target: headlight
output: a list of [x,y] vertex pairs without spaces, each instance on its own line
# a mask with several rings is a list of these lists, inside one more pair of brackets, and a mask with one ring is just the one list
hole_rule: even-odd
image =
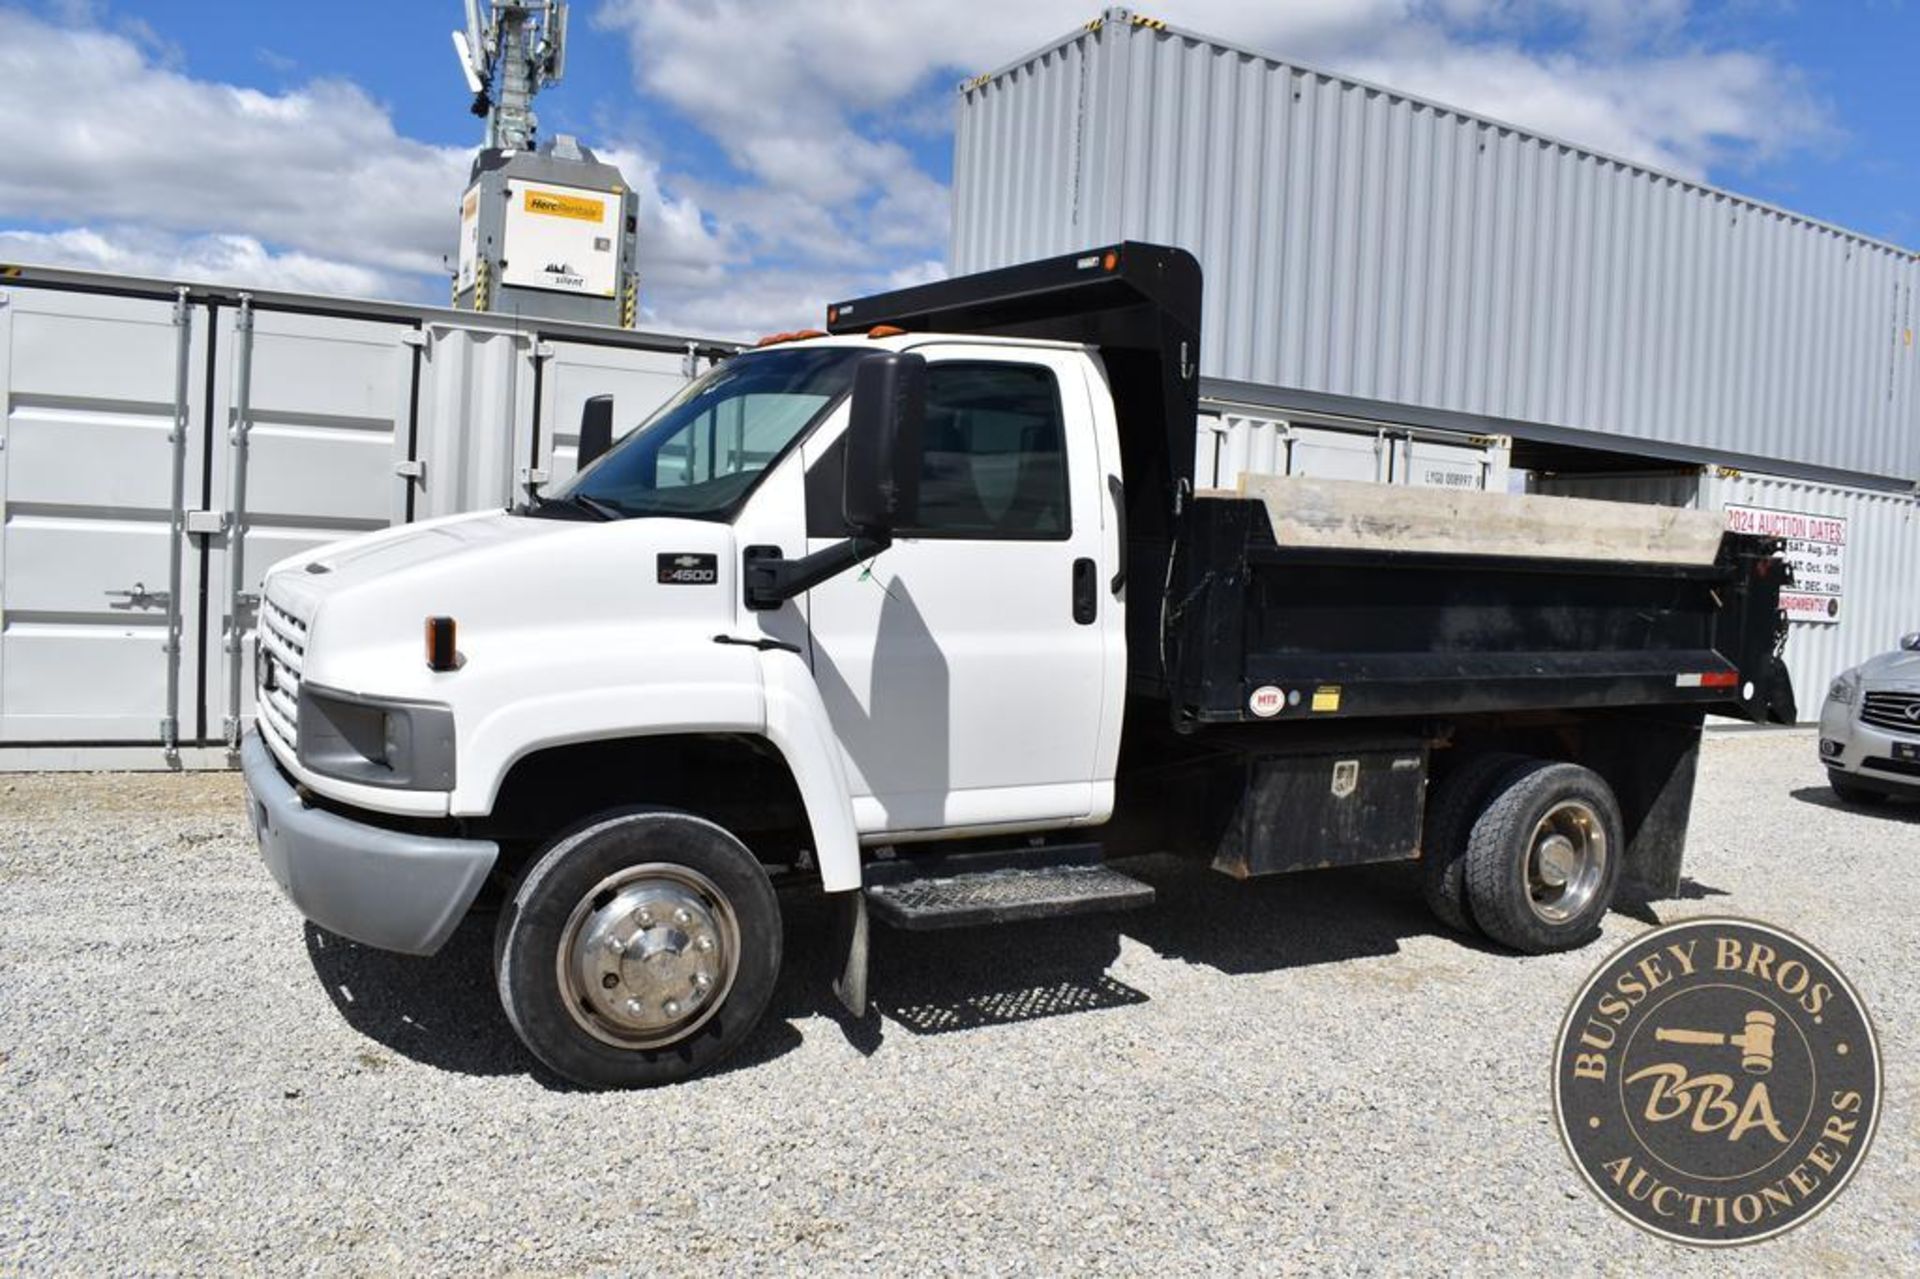
[[1853,704],[1857,690],[1857,677],[1854,672],[1848,671],[1843,673],[1833,681],[1828,691],[1827,700],[1836,704],[1848,706]]
[[298,753],[301,764],[319,774],[350,782],[403,789],[451,790],[454,784],[454,736],[452,711],[442,705],[362,697],[304,684],[300,689],[298,713]]

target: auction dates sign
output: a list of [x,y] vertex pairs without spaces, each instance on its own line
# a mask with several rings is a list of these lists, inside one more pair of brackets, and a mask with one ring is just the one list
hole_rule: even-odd
[[1793,586],[1780,592],[1780,604],[1789,620],[1807,622],[1837,622],[1843,590],[1843,569],[1848,530],[1847,518],[1730,504],[1726,509],[1727,528],[1731,531],[1780,539],[1783,543],[1783,555],[1793,570]]

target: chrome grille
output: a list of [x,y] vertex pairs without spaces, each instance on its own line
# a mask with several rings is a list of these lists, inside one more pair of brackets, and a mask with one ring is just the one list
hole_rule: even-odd
[[261,673],[271,672],[271,680],[264,680],[256,690],[256,718],[263,731],[278,739],[290,752],[297,750],[297,705],[308,628],[306,623],[270,597],[262,601],[257,639],[262,654]]
[[1861,722],[1887,731],[1920,737],[1920,691],[1870,691],[1864,694],[1860,718]]

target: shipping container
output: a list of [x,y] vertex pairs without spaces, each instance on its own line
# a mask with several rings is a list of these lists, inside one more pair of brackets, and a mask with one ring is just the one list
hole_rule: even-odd
[[1507,491],[1510,441],[1503,437],[1447,435],[1385,424],[1333,423],[1320,420],[1276,417],[1246,406],[1203,401],[1196,434],[1195,488],[1234,490],[1244,475],[1258,474],[1353,480],[1409,486]]
[[1236,394],[1230,384],[1284,388],[1355,416],[1407,420],[1406,406],[1460,417],[1459,428],[1689,462],[1719,462],[1876,488],[1920,479],[1920,354],[1914,342],[1920,261],[1913,252],[1676,176],[1436,103],[1113,10],[1065,39],[961,87],[955,150],[951,267],[966,273],[1128,238],[1180,245],[1197,254],[1207,275],[1201,372],[1215,393]]
[[1538,476],[1533,481],[1534,492],[1729,512],[1729,527],[1781,536],[1796,577],[1795,589],[1781,594],[1790,620],[1784,655],[1793,680],[1801,721],[1816,720],[1827,687],[1837,673],[1875,654],[1895,649],[1902,635],[1920,630],[1920,496],[1861,489],[1713,467],[1661,473]]
[[316,545],[392,524],[514,502],[534,484],[572,474],[581,408],[588,395],[613,394],[618,425],[634,424],[732,345],[544,320],[38,268],[10,268],[0,284],[0,767],[219,764],[251,713],[258,583],[269,564]]

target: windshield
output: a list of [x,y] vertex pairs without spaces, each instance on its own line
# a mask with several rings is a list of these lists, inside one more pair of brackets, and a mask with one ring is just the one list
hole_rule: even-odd
[[668,515],[699,518],[727,518],[768,466],[850,390],[854,364],[869,352],[858,346],[749,352],[732,358],[691,384],[589,466],[544,496],[546,501],[567,501],[621,516]]

